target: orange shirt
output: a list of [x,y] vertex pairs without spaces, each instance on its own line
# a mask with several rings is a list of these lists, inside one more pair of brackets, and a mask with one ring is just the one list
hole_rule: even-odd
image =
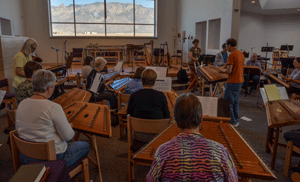
[[241,51],[237,50],[235,50],[229,55],[227,63],[228,65],[232,65],[232,71],[229,75],[228,78],[227,83],[242,83],[244,82],[244,78],[243,74],[244,70],[244,62],[245,60],[244,55]]

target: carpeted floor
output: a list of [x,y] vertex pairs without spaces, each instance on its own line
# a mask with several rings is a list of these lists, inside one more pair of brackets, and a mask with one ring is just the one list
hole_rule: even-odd
[[[248,122],[240,119],[240,125],[238,130],[241,134],[269,167],[271,159],[271,154],[265,153],[265,147],[267,128],[266,112],[256,105],[257,99],[255,94],[245,97],[241,93],[240,98],[240,117],[245,116],[253,120]],[[119,137],[119,126],[113,128],[113,134],[112,138],[97,137],[98,148],[99,152],[102,172],[104,182],[108,182],[127,181],[128,177],[127,148],[128,150],[126,139],[120,140]],[[0,149],[0,181],[8,181],[13,174],[13,168],[12,159],[9,147],[6,143],[7,139],[7,135],[2,132],[7,125],[5,112],[1,110],[0,125],[0,143],[5,144]],[[293,181],[289,178],[284,176],[283,174],[285,155],[285,148],[279,146],[278,151],[276,164],[274,172],[278,179],[277,181]],[[145,181],[145,177],[150,167],[138,166],[135,169],[135,181],[141,182]],[[100,180],[97,171],[97,167],[90,163],[90,179],[95,182]],[[283,132],[300,128],[297,126],[283,128]],[[296,157],[292,157],[292,165],[296,165],[299,159]],[[285,143],[282,133],[280,136],[280,142]],[[81,136],[80,140],[89,141],[85,136]],[[251,180],[254,181],[262,181],[260,180]],[[82,180],[80,176],[78,179]]]

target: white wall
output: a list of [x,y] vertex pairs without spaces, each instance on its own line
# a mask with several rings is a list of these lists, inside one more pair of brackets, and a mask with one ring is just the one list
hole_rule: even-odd
[[[271,46],[279,49],[281,45],[288,44],[294,45],[294,51],[290,52],[290,56],[295,56],[300,57],[300,40],[299,36],[300,28],[300,17],[298,14],[292,15],[282,15],[278,16],[270,15],[259,15],[247,13],[242,13],[241,16],[240,32],[239,41],[239,49],[243,49],[250,52],[252,46],[256,48],[253,51],[265,57],[265,53],[261,53],[261,47],[266,46],[267,42]],[[268,57],[272,59],[272,53],[268,53]]]
[[11,20],[12,34],[13,35],[17,35],[24,36],[23,18],[21,17],[23,16],[22,5],[23,4],[22,0],[1,0],[0,3],[0,17],[3,18]]
[[[187,31],[187,35],[191,34],[191,35],[195,36],[195,28],[197,22],[199,22],[216,19],[221,18],[221,29],[220,40],[221,44],[227,40],[231,35],[232,18],[233,4],[233,0],[221,0],[223,1],[217,0],[178,0],[178,25],[179,31]],[[186,42],[184,45],[184,60],[187,61],[188,59],[188,46]],[[219,49],[206,49],[206,54],[215,54],[219,52],[221,48]],[[207,47],[208,41],[205,46]]]
[[262,46],[266,46],[265,33],[265,25],[266,21],[265,20],[265,16],[245,13],[241,13],[240,28],[239,36],[239,40],[238,45],[239,43],[239,49],[241,49],[245,50],[249,52],[251,51],[250,47],[255,47],[252,52],[256,52],[259,55],[265,56],[265,54],[262,54],[261,49]]
[[[73,47],[84,47],[91,43],[97,43],[101,45],[114,45],[137,44],[142,44],[150,42],[151,39],[137,39],[123,38],[119,39],[109,38],[111,39],[105,38],[50,38],[49,31],[48,6],[47,0],[26,0],[26,3],[24,3],[24,16],[26,24],[25,28],[26,30],[26,36],[32,37],[38,41],[39,45],[37,52],[38,56],[42,58],[44,62],[56,62],[56,52],[49,47],[54,47],[63,50],[63,41],[67,39],[67,51],[71,52]],[[177,5],[176,0],[158,0],[158,38],[154,39],[154,47],[159,48],[160,43],[167,41],[169,45],[170,52],[173,53],[173,45],[174,41],[173,34],[176,23],[177,11]],[[59,53],[59,60],[61,63],[62,57],[62,53]]]

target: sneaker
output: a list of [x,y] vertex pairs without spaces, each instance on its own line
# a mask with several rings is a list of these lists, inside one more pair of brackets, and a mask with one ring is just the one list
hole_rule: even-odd
[[237,124],[232,124],[233,127],[237,128],[239,125],[239,123],[235,123]]

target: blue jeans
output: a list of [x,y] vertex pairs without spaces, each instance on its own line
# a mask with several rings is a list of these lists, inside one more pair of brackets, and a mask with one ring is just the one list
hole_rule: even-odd
[[230,101],[230,110],[231,124],[237,124],[239,119],[239,92],[243,84],[244,83],[227,83],[225,89],[225,91],[223,99],[226,99]]
[[[75,163],[81,158],[83,157],[87,158],[90,148],[89,144],[87,142],[81,141],[75,141],[77,142],[72,142],[68,143],[68,145],[67,149],[64,153],[58,154],[56,154],[57,160],[62,160],[62,159],[66,160],[66,166],[69,167]],[[20,154],[20,160],[23,165],[34,162],[44,161],[28,157],[21,153]]]

